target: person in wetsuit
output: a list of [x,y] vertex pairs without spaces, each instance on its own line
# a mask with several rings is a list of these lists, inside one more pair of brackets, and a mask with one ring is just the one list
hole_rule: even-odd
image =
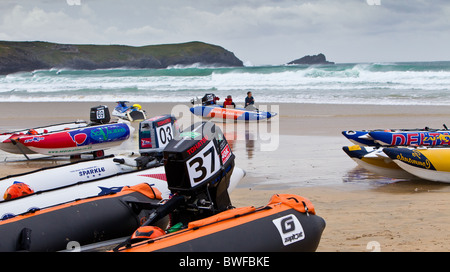
[[254,102],[255,102],[251,91],[250,91],[248,92],[247,93],[247,97],[245,99],[245,107],[247,107],[251,105],[254,107]]

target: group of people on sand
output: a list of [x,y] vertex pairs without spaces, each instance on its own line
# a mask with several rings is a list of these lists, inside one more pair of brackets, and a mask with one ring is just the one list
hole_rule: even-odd
[[[206,94],[202,99],[202,104],[205,105],[218,104],[215,102],[221,99],[217,97],[213,94]],[[254,105],[255,101],[251,91],[248,91],[244,102],[245,108],[249,108],[250,109],[254,108]],[[228,95],[223,104],[223,107],[227,107],[225,108],[231,107],[235,108],[236,104],[233,102],[232,97],[231,95]]]

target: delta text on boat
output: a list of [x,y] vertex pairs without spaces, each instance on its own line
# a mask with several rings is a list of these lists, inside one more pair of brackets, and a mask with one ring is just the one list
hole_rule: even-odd
[[407,131],[373,131],[369,132],[370,137],[378,144],[384,146],[427,146],[450,145],[450,131],[446,130],[409,130]]

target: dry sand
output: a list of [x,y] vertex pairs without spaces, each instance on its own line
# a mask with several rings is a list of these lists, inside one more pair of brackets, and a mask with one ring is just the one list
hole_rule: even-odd
[[[251,205],[256,206],[264,205],[274,193],[293,193],[309,198],[316,207],[317,214],[324,218],[327,224],[317,251],[336,252],[380,250],[386,252],[401,252],[421,251],[432,252],[449,250],[450,234],[447,230],[450,224],[450,185],[421,181],[387,181],[380,177],[374,177],[360,169],[341,149],[342,145],[351,145],[341,134],[342,130],[356,129],[442,127],[450,114],[450,108],[429,106],[385,106],[298,104],[281,104],[269,108],[279,112],[278,116],[266,126],[254,128],[243,125],[228,125],[223,128],[230,139],[236,156],[236,165],[246,170],[247,174],[242,183],[231,195],[233,204],[238,207]],[[29,127],[89,118],[89,108],[100,104],[94,103],[1,103],[0,130]],[[35,168],[60,163],[51,160],[26,162],[4,162],[0,164],[0,176],[27,171]],[[189,104],[179,105],[171,103],[143,103],[143,107],[150,116],[173,112],[174,106],[187,108]],[[360,177],[356,183],[351,180],[353,174]],[[114,103],[106,103],[112,111]],[[273,140],[276,146],[266,144]],[[253,134],[257,134],[254,140],[249,139]],[[260,150],[268,146],[266,151]]]

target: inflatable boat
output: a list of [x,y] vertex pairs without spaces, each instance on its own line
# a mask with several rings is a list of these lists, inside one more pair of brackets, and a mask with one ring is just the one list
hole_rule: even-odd
[[107,106],[101,105],[90,109],[90,118],[91,122],[87,126],[83,126],[76,128],[53,131],[43,131],[41,134],[35,131],[29,135],[20,135],[8,138],[5,142],[16,146],[18,151],[27,157],[26,155],[29,149],[33,153],[55,156],[66,156],[79,155],[85,153],[91,153],[96,157],[100,157],[104,155],[104,150],[117,146],[121,144],[130,137],[135,129],[125,121],[114,123],[110,123],[110,114]]
[[405,171],[401,168],[394,162],[383,152],[384,148],[382,147],[377,148],[373,147],[365,146],[355,145],[353,146],[344,146],[343,148],[344,152],[360,166],[365,169],[375,174],[392,178],[414,178],[414,176]]
[[386,148],[382,151],[389,156],[397,165],[407,172],[413,175],[426,180],[448,183],[450,183],[450,148],[446,147],[431,147],[409,148],[391,147],[393,148]]
[[85,127],[89,124],[85,121],[80,120],[80,121],[71,122],[51,125],[48,126],[36,127],[28,129],[16,131],[0,134],[0,149],[6,152],[16,154],[32,154],[37,153],[24,146],[16,141],[12,141],[11,139],[16,139],[23,136],[44,134],[45,133],[53,133],[51,132],[66,130],[80,128]]
[[448,136],[439,136],[442,135],[448,135],[449,131],[444,123],[444,129],[434,129],[426,127],[425,128],[401,129],[384,129],[362,130],[352,130],[342,131],[343,135],[354,144],[364,146],[380,146],[409,145],[410,142],[415,145],[419,145],[417,142],[423,141],[428,143],[428,145],[436,145],[443,144],[438,140],[445,140]]
[[[267,206],[256,208],[252,206],[227,210],[216,215],[188,223],[186,228],[174,231],[165,231],[158,227],[140,227],[134,234],[131,239],[113,250],[117,252],[200,252],[284,252],[315,251],[319,244],[325,225],[325,221],[315,213],[314,207],[308,199],[295,195],[281,194],[272,196]],[[146,233],[153,232],[153,238],[142,239]]]
[[7,220],[0,221],[0,234],[2,238],[0,244],[0,251],[57,251],[66,249],[73,242],[83,245],[125,236],[132,232],[140,226],[140,222],[148,215],[145,210],[158,204],[162,198],[160,191],[146,183],[145,183],[134,186],[124,188],[119,192],[101,196],[75,200],[44,209],[22,214]]
[[146,119],[146,113],[139,104],[134,104],[131,106],[126,105],[127,101],[118,101],[116,106],[112,112],[112,116],[114,116],[131,122],[138,121],[142,121]]
[[76,155],[84,153],[93,153],[94,157],[103,156],[103,152],[98,153],[95,151],[102,151],[119,145],[129,138],[132,130],[128,124],[124,123],[109,123],[107,124],[97,125],[64,131],[55,132],[26,136],[22,136],[16,139],[11,139],[11,141],[22,144],[25,147],[35,152],[43,155],[60,156],[65,156]]
[[[50,173],[45,170],[34,173],[41,176],[34,175],[35,181],[26,181],[22,184],[37,186],[36,181],[41,181],[47,183],[36,187],[29,186],[34,190],[26,195],[6,200],[0,201],[0,220],[4,220],[26,212],[37,210],[69,201],[82,198],[104,195],[119,191],[125,186],[133,186],[142,183],[148,183],[159,190],[165,198],[168,198],[170,193],[167,187],[166,174],[163,166],[159,164],[155,167],[144,169],[121,172],[115,174],[86,178],[88,177],[71,178],[72,183],[65,181],[61,172],[52,178],[48,178]],[[228,190],[230,194],[236,187],[245,175],[245,171],[235,166],[231,175]],[[5,197],[9,187],[16,181],[20,182],[25,180],[18,177],[9,179],[8,187],[0,193]],[[82,172],[75,172],[84,175],[95,171],[95,168],[88,168]],[[60,168],[50,170],[63,170],[65,174],[68,172]],[[113,167],[124,167],[122,165]],[[70,179],[70,174],[66,176]],[[45,187],[45,189],[36,189]],[[112,168],[107,171],[111,172]],[[5,183],[2,187],[6,187]]]
[[[44,191],[83,182],[114,176],[120,173],[130,172],[138,169],[137,163],[134,158],[122,156],[123,157],[115,157],[111,154],[110,156],[94,159],[82,160],[55,166],[47,167],[24,173],[6,176],[0,179],[0,194],[5,196],[8,189],[13,190],[15,184],[19,183],[30,188],[32,192]],[[19,190],[16,194],[10,194],[8,199],[22,196]]]
[[[310,201],[302,197],[291,195],[277,195],[273,197],[268,205],[260,208],[248,207],[233,209],[229,197],[224,190],[227,185],[227,169],[232,169],[234,162],[234,155],[230,152],[227,144],[220,130],[208,122],[201,125],[195,124],[191,127],[191,133],[181,133],[179,137],[170,143],[164,150],[165,166],[168,180],[168,186],[174,196],[160,209],[156,209],[142,225],[125,241],[115,247],[114,251],[139,252],[160,251],[196,251],[200,252],[213,251],[231,252],[244,251],[313,251],[317,248],[325,224],[324,220],[316,215],[314,208]],[[154,222],[159,219],[170,214],[173,224],[166,229],[154,228]],[[186,174],[181,171],[169,171],[184,165],[188,167]],[[213,161],[221,163],[222,167],[218,169]],[[202,130],[210,133],[201,134]],[[205,158],[209,158],[207,164]],[[212,141],[208,139],[217,139]]]
[[219,105],[210,105],[206,106],[195,106],[189,109],[194,115],[202,117],[206,119],[219,120],[249,121],[257,121],[266,120],[277,115],[277,113],[273,112],[258,111],[248,110],[244,108],[225,108]]

